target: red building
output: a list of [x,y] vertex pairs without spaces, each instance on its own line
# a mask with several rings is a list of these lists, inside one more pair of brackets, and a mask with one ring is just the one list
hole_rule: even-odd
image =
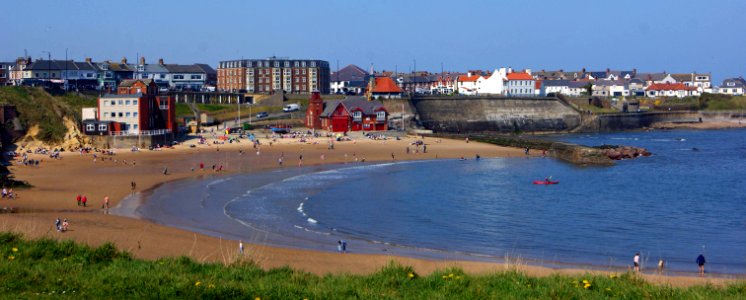
[[[388,112],[380,101],[369,101],[359,98],[322,102],[323,109],[315,121],[309,118],[312,112],[315,117],[319,110],[319,105],[320,97],[317,99],[312,98],[307,115],[307,126],[312,125],[321,124],[318,128],[330,131],[336,132],[359,131],[384,131],[388,129]],[[313,127],[309,126],[309,128],[317,128]]]
[[[105,94],[98,99],[97,118],[85,124],[84,131],[88,134],[104,134],[116,131],[128,134],[141,134],[145,131],[165,130],[176,133],[177,127],[175,113],[175,101],[170,96],[158,96],[158,87],[152,79],[143,80],[125,80],[118,86],[117,94]],[[88,125],[93,123],[93,127]]]
[[320,117],[324,110],[324,103],[321,97],[319,91],[313,92],[308,106],[305,123],[306,127],[313,129],[322,129],[321,119]]

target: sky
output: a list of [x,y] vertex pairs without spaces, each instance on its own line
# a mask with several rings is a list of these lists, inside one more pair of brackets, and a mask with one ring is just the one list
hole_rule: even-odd
[[346,0],[244,1],[238,0],[182,1],[103,1],[73,0],[67,1],[11,0],[3,2],[0,18],[0,61],[11,61],[27,52],[33,58],[47,57],[48,50],[53,59],[64,59],[66,48],[69,57],[80,60],[90,56],[94,61],[119,60],[125,55],[131,63],[140,55],[152,63],[163,57],[166,63],[207,63],[215,67],[220,60],[263,58],[271,56],[329,60],[332,71],[353,63],[365,69],[409,71],[414,69],[441,72],[441,67],[447,71],[487,70],[502,67],[538,70],[601,70],[610,69],[676,73],[711,72],[715,80],[746,75],[746,64],[740,59],[746,46],[744,35],[746,28],[746,0],[683,0],[575,1],[544,0],[444,1]]

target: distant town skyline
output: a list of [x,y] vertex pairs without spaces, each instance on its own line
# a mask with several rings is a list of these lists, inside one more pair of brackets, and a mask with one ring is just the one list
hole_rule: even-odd
[[153,64],[161,57],[168,63],[206,63],[215,67],[220,60],[262,58],[271,56],[327,60],[332,71],[352,63],[368,70],[371,64],[377,70],[408,72],[415,68],[434,72],[445,71],[489,70],[503,66],[524,69],[604,70],[610,69],[677,73],[712,72],[714,81],[746,75],[745,65],[736,62],[746,44],[741,35],[746,23],[741,15],[746,8],[746,1],[634,1],[616,2],[594,1],[408,1],[274,1],[270,2],[218,1],[208,3],[200,1],[129,1],[125,3],[102,1],[32,1],[5,2],[0,31],[0,61],[8,61],[24,55],[24,50],[34,59],[43,58],[64,59],[67,48],[69,59],[119,60],[125,55],[133,64],[140,55]]

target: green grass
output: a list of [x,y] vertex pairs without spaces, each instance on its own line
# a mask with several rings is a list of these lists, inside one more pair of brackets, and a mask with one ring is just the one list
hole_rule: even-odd
[[47,93],[42,88],[22,87],[0,87],[0,104],[15,104],[21,124],[27,129],[34,125],[39,125],[40,131],[36,137],[45,142],[59,143],[63,140],[67,132],[62,120],[66,117],[76,122],[81,122],[81,108],[96,106],[96,97],[71,93],[61,96],[53,96]]
[[607,276],[581,275],[575,276],[555,275],[547,277],[532,277],[512,271],[479,276],[468,275],[457,269],[444,270],[425,276],[417,275],[411,267],[392,264],[371,275],[333,275],[319,276],[286,268],[262,270],[250,261],[242,261],[228,265],[212,263],[197,263],[186,257],[162,259],[151,261],[140,260],[107,244],[93,248],[68,241],[62,242],[46,239],[30,241],[10,233],[0,233],[0,297],[13,299],[44,297],[64,298],[191,299],[442,299],[603,299],[608,298],[635,299],[743,299],[746,295],[746,284],[736,284],[721,288],[710,286],[700,286],[683,289],[651,285],[631,273]]

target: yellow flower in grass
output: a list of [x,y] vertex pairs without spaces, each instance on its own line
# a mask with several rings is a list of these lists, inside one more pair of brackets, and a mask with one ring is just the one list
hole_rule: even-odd
[[16,258],[14,256],[10,255],[9,257],[8,255],[8,260],[13,260]]
[[208,288],[215,288],[215,285],[214,284],[210,284],[209,283]]
[[255,300],[261,300],[261,298],[259,297],[255,297]]
[[12,252],[18,252],[18,248],[14,248],[16,247],[12,248]]
[[451,273],[447,276],[451,278],[455,276],[453,275],[455,274]]
[[196,287],[198,287],[202,285],[202,282],[200,281],[196,281],[195,284]]
[[407,276],[409,277],[407,278],[411,278],[410,279],[415,277],[415,276],[413,272],[409,272]]

